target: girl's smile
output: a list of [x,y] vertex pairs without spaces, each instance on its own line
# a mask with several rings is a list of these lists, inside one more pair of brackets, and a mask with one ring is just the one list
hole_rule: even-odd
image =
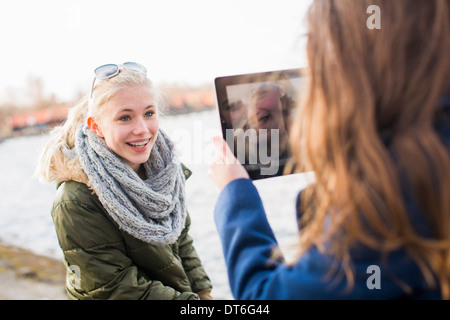
[[126,142],[134,151],[139,152],[144,152],[146,151],[148,146],[151,139],[151,138],[149,139],[141,139],[134,141],[130,142]]

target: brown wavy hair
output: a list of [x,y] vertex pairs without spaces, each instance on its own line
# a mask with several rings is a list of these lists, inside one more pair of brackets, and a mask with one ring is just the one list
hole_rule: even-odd
[[[450,88],[450,1],[444,0],[314,0],[307,14],[308,31],[307,52],[308,62],[307,83],[290,136],[292,148],[300,171],[315,171],[315,183],[302,192],[300,255],[314,245],[325,253],[335,255],[342,263],[350,286],[355,282],[349,253],[351,245],[360,244],[384,253],[403,248],[418,264],[430,288],[439,285],[443,298],[450,298],[450,158],[448,148],[440,139],[433,126],[440,99]],[[413,223],[403,195],[409,193],[425,215],[425,220],[432,231],[431,236],[420,235]],[[381,29],[369,29],[365,23],[370,16],[366,11],[371,4],[380,7]],[[404,284],[405,291],[411,290]]]

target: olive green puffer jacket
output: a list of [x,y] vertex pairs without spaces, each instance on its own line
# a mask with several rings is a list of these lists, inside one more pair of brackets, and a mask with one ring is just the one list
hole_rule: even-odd
[[106,212],[96,195],[84,184],[72,180],[59,185],[56,198],[52,208],[52,215],[60,246],[63,250],[65,263],[71,272],[68,272],[67,290],[69,299],[193,299],[210,298],[211,283],[194,248],[192,239],[189,235],[190,217],[187,215],[186,226],[177,242],[171,245],[154,246],[134,238],[119,229]]

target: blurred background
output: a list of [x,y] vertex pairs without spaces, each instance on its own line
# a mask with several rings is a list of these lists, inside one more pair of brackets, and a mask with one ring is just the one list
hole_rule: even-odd
[[[32,177],[40,147],[45,143],[48,131],[64,121],[68,109],[89,91],[96,67],[105,63],[139,62],[147,68],[149,77],[166,94],[168,103],[161,125],[168,133],[177,135],[181,129],[188,133],[174,142],[180,146],[182,161],[195,172],[187,183],[188,205],[192,218],[192,234],[198,252],[214,284],[213,296],[219,299],[231,299],[221,247],[213,221],[213,209],[219,192],[207,175],[208,165],[206,157],[197,155],[207,149],[213,135],[221,133],[214,93],[214,78],[222,76],[302,67],[306,65],[305,51],[305,14],[311,1],[285,0],[233,0],[227,1],[205,0],[136,0],[120,1],[18,0],[1,4],[0,35],[2,51],[0,83],[0,299],[64,299],[64,269],[60,268],[62,257],[51,220],[50,209],[56,189],[54,185],[43,184]],[[308,174],[275,178],[254,182],[260,191],[269,219],[280,242],[288,247],[296,236],[294,209],[293,205],[298,191],[310,182]],[[38,291],[25,294],[17,282],[30,280]]]

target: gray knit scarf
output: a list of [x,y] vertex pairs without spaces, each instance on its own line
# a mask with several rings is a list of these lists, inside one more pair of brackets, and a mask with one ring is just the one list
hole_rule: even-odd
[[181,166],[174,154],[174,145],[167,135],[160,129],[148,161],[144,165],[148,177],[145,181],[116,154],[107,147],[103,139],[94,134],[85,123],[79,127],[76,134],[75,146],[79,161],[100,201],[112,219],[118,224],[119,228],[136,238],[153,245],[162,245],[174,243],[180,235],[185,225],[186,214],[185,199],[185,180]]

